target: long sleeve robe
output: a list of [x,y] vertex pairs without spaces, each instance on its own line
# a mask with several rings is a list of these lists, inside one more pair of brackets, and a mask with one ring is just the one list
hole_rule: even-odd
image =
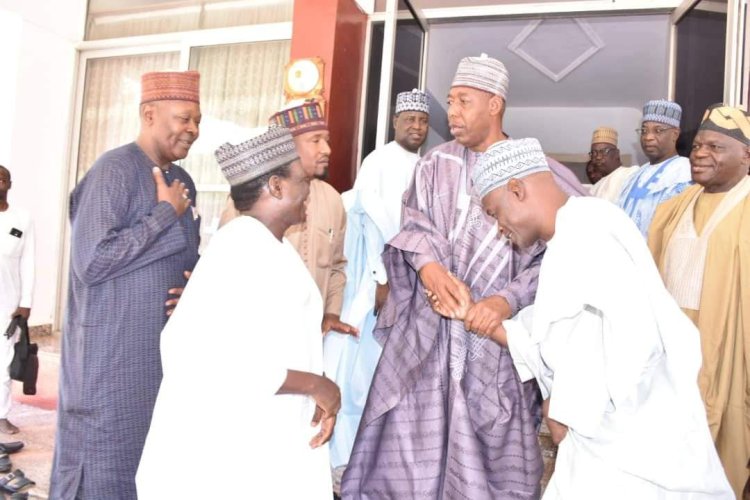
[[712,444],[696,381],[701,359],[698,333],[665,289],[647,248],[636,227],[622,211],[604,200],[592,198],[570,199],[557,213],[554,237],[549,241],[540,272],[535,304],[516,319],[505,321],[510,351],[522,380],[537,379],[544,398],[550,398],[549,417],[570,427],[559,447],[555,470],[544,496],[545,500],[630,500],[729,499],[733,497]]
[[[183,271],[193,269],[198,257],[200,219],[193,205],[179,218],[170,203],[157,201],[151,161],[134,142],[103,154],[70,196],[71,254],[68,300],[62,334],[61,370],[57,429],[50,497],[64,500],[76,498],[77,492],[85,499],[135,499],[136,493],[134,479],[162,375],[159,344],[160,333],[167,320],[164,304],[168,288],[184,286]],[[184,182],[194,203],[196,192],[191,177],[181,168],[173,164],[164,176],[168,184],[177,179]]]
[[[520,382],[507,349],[466,332],[462,323],[439,317],[430,307],[416,271],[429,262],[438,262],[470,286],[474,301],[496,294],[506,298],[514,312],[533,301],[543,248],[540,244],[527,252],[513,249],[506,240],[497,238],[497,225],[485,214],[471,183],[471,171],[479,156],[453,141],[434,148],[416,165],[415,176],[405,197],[401,231],[386,247],[383,257],[391,286],[390,295],[378,318],[375,334],[384,348],[377,368],[348,467],[343,477],[342,494],[345,498],[379,499],[384,498],[469,498],[474,499],[537,498],[543,466],[536,436],[540,413],[536,385]],[[559,180],[570,192],[583,193],[583,189],[559,163],[549,161]]]
[[306,222],[289,227],[285,235],[297,250],[319,288],[324,300],[324,312],[337,315],[341,313],[346,276],[345,272],[346,262],[344,255],[344,244],[346,225],[346,214],[339,193],[329,184],[318,179],[313,179],[310,185],[310,195],[308,199]]
[[641,167],[623,183],[617,203],[630,217],[636,224],[644,237],[647,237],[649,226],[658,205],[679,194],[692,183],[690,169],[689,159],[681,156],[675,156],[657,164],[646,163]]
[[[310,426],[316,403],[305,395],[276,395],[290,370],[322,374],[322,344],[319,326],[322,318],[322,299],[314,282],[294,248],[285,240],[280,242],[257,218],[239,216],[220,229],[212,238],[194,272],[177,308],[163,331],[161,345],[164,374],[137,477],[139,500],[157,500],[203,498],[261,498],[331,500],[332,491],[327,444],[312,450],[308,443],[320,429]],[[189,437],[202,422],[213,422],[215,426],[199,448]],[[185,477],[203,464],[218,475],[211,481],[200,471],[197,482]]]
[[[748,396],[750,389],[750,195],[734,207],[719,223],[709,236],[698,309],[684,308],[685,313],[691,318],[700,331],[703,360],[698,380],[701,393],[706,409],[711,433],[730,481],[739,499],[748,477],[747,463],[750,458],[750,403]],[[658,208],[649,232],[649,244],[660,271],[664,274],[668,246],[684,213],[689,209],[691,201],[701,192],[702,187],[696,184]],[[695,207],[695,218],[711,216],[710,208],[703,209],[699,202]],[[703,234],[695,220],[697,234]]]
[[372,335],[376,317],[374,313],[376,285],[386,283],[387,276],[381,255],[386,242],[397,234],[400,226],[402,199],[412,177],[419,156],[406,150],[394,140],[369,154],[363,162],[352,190],[342,194],[347,214],[347,227],[344,250],[347,262],[346,273],[347,278],[341,320],[359,328],[359,337],[331,332],[326,335],[324,347],[327,374],[334,378],[342,393],[342,408],[338,415],[334,434],[331,440],[331,461],[333,468],[347,465],[373,375],[382,350]]

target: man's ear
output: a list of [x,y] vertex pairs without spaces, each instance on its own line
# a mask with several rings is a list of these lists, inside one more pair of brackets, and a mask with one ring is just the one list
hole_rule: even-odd
[[681,133],[681,129],[680,128],[676,128],[672,130],[674,138],[675,144],[679,139]]
[[143,122],[148,125],[152,125],[154,121],[155,111],[155,105],[152,103],[146,103],[141,105],[140,111],[141,117]]
[[508,191],[519,201],[523,201],[526,196],[526,187],[522,180],[517,178],[513,178],[508,182],[507,187]]
[[392,119],[392,125],[395,131],[396,128],[399,115],[395,113]]
[[489,111],[492,116],[502,115],[505,106],[505,102],[503,98],[498,95],[492,95],[488,101],[488,105]]
[[271,196],[280,200],[283,196],[283,191],[282,186],[281,177],[277,175],[274,175],[269,178],[267,185],[268,190]]

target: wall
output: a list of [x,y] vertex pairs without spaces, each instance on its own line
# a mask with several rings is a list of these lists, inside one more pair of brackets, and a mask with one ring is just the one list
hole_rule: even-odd
[[458,61],[465,56],[476,56],[484,52],[503,61],[511,76],[505,125],[507,132],[516,137],[536,136],[548,150],[563,154],[582,154],[588,151],[592,132],[597,126],[606,125],[616,127],[621,135],[621,152],[635,155],[633,160],[644,161],[634,131],[639,124],[642,105],[648,100],[667,97],[670,23],[667,14],[615,15],[591,17],[568,18],[528,19],[453,22],[431,26],[427,62],[427,91],[433,96],[427,146],[431,147],[449,139],[445,101]]
[[[2,88],[3,110],[0,129],[3,133],[0,143],[0,159],[13,173],[13,186],[9,194],[9,202],[25,208],[31,212],[36,228],[36,280],[30,324],[36,325],[53,323],[55,314],[60,266],[61,240],[65,216],[70,129],[77,57],[74,43],[82,39],[86,4],[85,0],[42,0],[31,2],[0,0],[0,19],[14,18],[19,29],[13,33],[1,30],[3,79],[14,78],[15,86],[4,83]],[[15,104],[6,108],[6,101]]]
[[319,56],[325,61],[324,95],[328,103],[326,111],[331,138],[331,155],[328,181],[341,192],[352,187],[356,163],[361,86],[361,80],[364,68],[364,46],[367,18],[354,0],[317,0],[313,2],[295,1],[291,52],[290,59]]
[[[632,155],[633,163],[642,164],[647,161],[640,147],[639,138],[635,132],[643,113],[640,108],[612,107],[594,107],[588,108],[574,107],[511,107],[506,111],[504,126],[507,133],[516,138],[529,137],[539,138],[544,150],[551,154],[587,154],[590,149],[592,134],[595,128],[605,125],[615,128],[619,133],[619,149],[623,155],[628,154]],[[575,133],[569,131],[580,131]]]

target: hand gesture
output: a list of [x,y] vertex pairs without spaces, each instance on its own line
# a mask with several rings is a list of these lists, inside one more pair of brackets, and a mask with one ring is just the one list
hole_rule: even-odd
[[22,307],[18,307],[13,313],[10,318],[16,318],[14,317],[20,316],[27,320],[29,319],[30,315],[30,308]]
[[322,418],[335,417],[341,408],[341,392],[336,384],[324,375],[317,377],[317,381],[310,395],[315,401],[317,407],[313,416],[312,425],[316,427]]
[[[170,288],[168,291],[168,295],[174,295],[174,297],[169,299],[165,302],[166,309],[166,315],[171,316],[179,301],[184,290],[184,287],[178,287],[174,288]],[[183,275],[187,281],[191,275],[191,271],[184,271]]]
[[542,406],[542,413],[550,433],[552,440],[555,445],[559,445],[567,434],[568,428],[567,426],[549,417],[549,408],[550,400],[548,399],[544,400]]
[[335,331],[344,334],[348,334],[357,337],[360,331],[355,327],[341,321],[340,316],[330,313],[325,313],[323,319],[321,327],[323,335],[325,335],[330,331]]
[[[456,280],[445,268],[436,262],[432,262],[422,267],[419,271],[419,276],[434,309],[437,313],[450,318],[457,318],[466,304],[461,302],[465,295],[463,295],[459,285],[460,281]],[[435,308],[436,303],[440,305],[440,310]]]
[[312,448],[316,448],[326,443],[330,438],[333,432],[336,420],[336,416],[341,407],[341,398],[340,391],[337,385],[329,379],[324,376],[319,376],[311,395],[316,403],[316,409],[311,424],[314,427],[320,424],[321,428],[318,434],[312,438],[309,444]]
[[[336,416],[330,416],[322,419],[320,431],[311,439],[310,444],[311,448],[316,448],[323,445],[330,440],[334,430],[336,420]],[[322,412],[319,407],[316,407],[316,412],[313,421],[313,425],[317,425],[316,418],[320,420]]]
[[189,197],[189,191],[185,186],[185,184],[175,179],[170,186],[167,186],[160,168],[155,166],[152,170],[153,177],[156,185],[157,198],[157,202],[167,201],[175,210],[178,217],[182,215],[192,203]]
[[[448,273],[448,276],[455,286],[458,292],[459,298],[459,307],[454,313],[453,319],[463,320],[471,307],[474,305],[469,287],[457,278],[452,273]],[[431,304],[434,311],[443,316],[450,317],[451,312],[441,303],[435,294],[433,294],[428,290],[426,293],[427,297]]]
[[374,314],[377,315],[381,309],[385,302],[388,296],[389,292],[389,283],[382,284],[378,283],[376,287],[375,303],[374,308]]
[[502,321],[510,317],[511,313],[510,306],[505,298],[498,296],[490,296],[479,301],[470,308],[464,319],[464,327],[469,331],[481,336],[490,337],[501,326]]

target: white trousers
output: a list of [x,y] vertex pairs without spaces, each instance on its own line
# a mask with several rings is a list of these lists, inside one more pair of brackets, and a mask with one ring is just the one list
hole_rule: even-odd
[[5,337],[5,332],[11,320],[10,315],[12,311],[5,315],[0,315],[0,419],[7,418],[11,407],[11,380],[9,370],[14,354],[14,344],[18,341],[20,334],[20,329],[17,329],[16,333],[9,339]]

